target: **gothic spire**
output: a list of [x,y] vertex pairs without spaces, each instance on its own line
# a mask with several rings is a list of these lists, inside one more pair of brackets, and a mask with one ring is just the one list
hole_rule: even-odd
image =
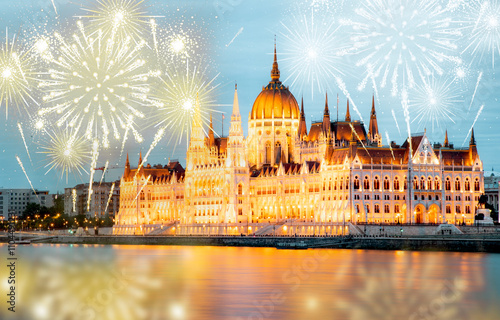
[[328,104],[328,97],[326,92],[325,104],[323,120],[323,131],[325,134],[325,136],[329,135],[330,127],[330,118]]
[[303,98],[302,96],[301,105],[301,112],[300,116],[298,132],[300,140],[302,140],[304,136],[307,136],[307,128],[306,124],[304,108]]
[[275,36],[274,47],[274,58],[273,67],[271,71],[271,76],[272,82],[279,82],[280,76],[280,72],[278,68],[277,56],[276,45],[276,38]]
[[229,140],[232,144],[233,140],[235,141],[239,141],[243,139],[243,131],[241,123],[241,118],[239,110],[239,103],[237,90],[237,86],[235,85],[234,97],[233,102],[233,109],[231,117],[231,121],[229,133]]
[[347,101],[347,109],[345,119],[346,122],[350,122],[351,120],[349,106],[349,98]]
[[380,137],[378,129],[378,125],[375,108],[374,97],[373,95],[372,98],[372,108],[370,116],[369,131],[369,137],[372,143],[374,142],[378,142],[378,138]]
[[447,131],[446,129],[445,134],[445,138],[443,146],[445,147],[449,147],[449,143]]
[[476,145],[476,143],[474,135],[474,129],[472,128],[470,143],[470,145]]
[[211,146],[215,145],[215,141],[213,125],[212,114],[211,112],[210,117],[210,123],[208,135],[209,142],[209,146]]

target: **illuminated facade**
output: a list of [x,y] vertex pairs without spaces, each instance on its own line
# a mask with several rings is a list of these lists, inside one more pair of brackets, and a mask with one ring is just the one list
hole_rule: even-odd
[[137,233],[137,227],[143,233],[160,234],[162,230],[179,234],[226,233],[230,227],[233,233],[268,234],[272,233],[339,234],[358,223],[473,223],[475,206],[484,188],[482,163],[478,154],[473,131],[468,148],[455,149],[448,141],[447,134],[443,144],[431,144],[425,132],[413,135],[401,145],[383,146],[378,127],[375,104],[373,98],[368,133],[361,121],[351,119],[348,100],[346,115],[343,121],[331,121],[327,97],[325,103],[323,119],[307,129],[303,101],[300,108],[295,98],[281,82],[275,51],[271,80],[256,99],[249,115],[248,137],[244,138],[236,87],[234,97],[229,136],[216,138],[211,124],[205,136],[198,108],[194,116],[185,169],[176,161],[166,165],[131,169],[128,156],[125,171],[120,184],[120,211],[116,220],[115,233]]

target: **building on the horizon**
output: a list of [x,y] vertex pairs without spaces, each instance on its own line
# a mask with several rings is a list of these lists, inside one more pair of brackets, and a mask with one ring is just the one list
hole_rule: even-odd
[[120,210],[115,223],[115,233],[134,233],[154,230],[154,226],[170,224],[188,234],[205,233],[205,228],[230,224],[240,232],[259,234],[259,229],[275,230],[279,228],[289,232],[312,234],[327,232],[334,234],[343,233],[347,224],[371,223],[400,223],[433,224],[441,223],[470,224],[474,222],[475,207],[483,190],[483,165],[479,157],[473,130],[468,148],[456,148],[449,142],[447,132],[442,144],[431,144],[425,132],[414,134],[401,144],[383,145],[378,125],[376,107],[373,97],[368,128],[362,122],[351,117],[348,100],[344,120],[331,120],[327,96],[322,121],[313,123],[307,129],[304,103],[299,104],[288,88],[281,82],[275,49],[271,80],[257,97],[249,114],[247,138],[243,133],[237,90],[235,89],[229,133],[227,137],[216,137],[211,123],[205,135],[198,104],[193,119],[185,170],[177,161],[165,165],[143,166],[139,156],[139,169],[131,169],[128,154],[124,173],[120,185]]
[[499,209],[500,187],[500,173],[492,171],[490,172],[485,172],[484,177],[484,193],[488,198],[487,202],[493,206],[497,213]]
[[8,212],[13,212],[14,216],[20,217],[23,213],[29,203],[36,203],[46,207],[52,207],[54,204],[54,195],[49,194],[49,191],[42,191],[30,189],[10,189],[0,189],[0,214],[3,218],[3,220],[8,220]]
[[89,187],[89,183],[79,184],[71,188],[64,188],[64,213],[69,216],[74,216],[84,214],[89,218],[97,217],[100,218],[104,218],[107,214],[110,216],[115,216],[119,210],[120,186],[120,181],[113,182],[109,182],[93,183],[90,204],[88,201]]

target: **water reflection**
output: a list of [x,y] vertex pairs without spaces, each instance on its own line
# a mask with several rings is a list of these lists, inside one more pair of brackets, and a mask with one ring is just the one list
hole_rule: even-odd
[[[5,319],[194,319],[388,319],[499,319],[500,311],[495,302],[499,295],[500,255],[459,253],[346,250],[278,250],[271,248],[193,247],[159,246],[93,246],[38,245],[18,247],[17,280],[17,312],[14,316],[8,312],[6,304],[0,311],[0,318]],[[0,257],[5,261],[8,248],[0,246]],[[5,298],[8,287],[3,281],[0,294]],[[8,268],[0,268],[2,279],[7,279]]]

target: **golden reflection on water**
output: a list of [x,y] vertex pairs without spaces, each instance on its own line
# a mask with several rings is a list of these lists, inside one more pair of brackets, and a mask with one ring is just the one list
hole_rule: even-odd
[[[500,291],[500,255],[487,254],[320,249],[314,250],[279,250],[272,248],[149,246],[35,245],[17,247],[16,285],[16,314],[9,313],[4,298],[0,314],[0,319],[124,319],[242,319],[382,319],[426,319],[500,319],[500,308],[495,305]],[[3,266],[0,270],[2,281],[0,293],[5,298],[9,288],[6,281],[9,270]],[[8,249],[4,244],[0,249],[0,257],[5,263]]]

